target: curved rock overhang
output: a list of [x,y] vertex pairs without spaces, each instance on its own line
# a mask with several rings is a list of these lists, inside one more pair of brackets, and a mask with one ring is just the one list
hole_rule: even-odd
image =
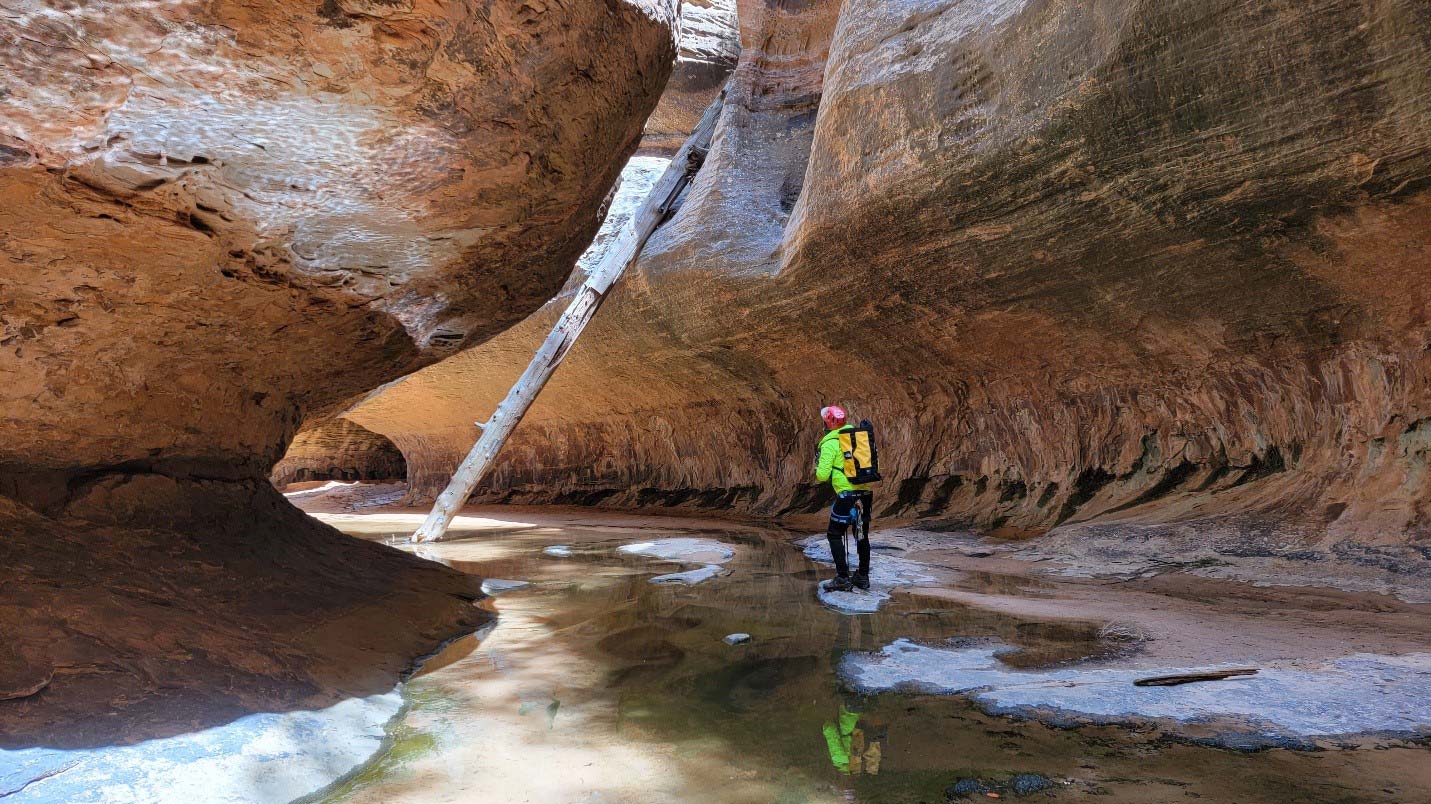
[[669,77],[675,52],[676,0],[540,3],[517,0],[314,0],[169,0],[148,3],[17,0],[0,15],[0,568],[0,747],[101,745],[201,727],[252,711],[312,707],[389,690],[415,657],[483,622],[476,579],[328,528],[283,501],[266,477],[303,420],[339,409],[357,394],[500,333],[555,294],[600,223],[600,210]]
[[[1431,315],[1431,113],[1426,50],[1431,14],[1415,3],[1312,2],[1295,8],[1254,3],[889,2],[740,3],[743,50],[711,156],[674,219],[663,227],[522,424],[480,499],[693,507],[769,515],[818,510],[821,496],[807,478],[821,404],[836,401],[879,423],[886,468],[880,513],[1019,536],[1082,523],[1169,527],[1271,542],[1415,546],[1431,536]],[[434,494],[476,435],[470,423],[491,410],[556,315],[550,307],[484,346],[408,377],[349,412],[350,419],[390,437],[406,454],[415,497]]]

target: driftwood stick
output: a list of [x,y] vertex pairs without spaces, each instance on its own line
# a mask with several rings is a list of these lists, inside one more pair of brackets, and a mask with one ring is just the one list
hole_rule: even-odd
[[1150,677],[1135,680],[1133,685],[1142,687],[1151,686],[1173,686],[1190,683],[1227,679],[1233,677],[1254,675],[1259,671],[1254,668],[1239,668],[1226,670],[1201,672]]
[[580,287],[526,369],[487,421],[481,424],[481,435],[433,506],[431,512],[411,538],[415,543],[443,540],[454,517],[489,470],[498,453],[606,297],[608,291],[637,258],[649,237],[668,215],[674,203],[702,165],[711,142],[724,98],[724,92],[710,105],[696,127],[602,259]]

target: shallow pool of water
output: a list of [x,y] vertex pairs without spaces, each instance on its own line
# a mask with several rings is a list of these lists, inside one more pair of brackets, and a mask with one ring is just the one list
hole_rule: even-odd
[[[337,801],[806,801],[941,802],[956,779],[977,777],[995,786],[1019,773],[1040,774],[1058,785],[1029,800],[1282,802],[1431,801],[1425,749],[1410,747],[1349,751],[1241,753],[1168,740],[1155,732],[1107,726],[1064,729],[987,715],[962,698],[888,693],[863,697],[846,690],[835,676],[839,659],[850,651],[877,651],[901,636],[921,642],[997,640],[1019,648],[999,658],[1013,668],[1040,668],[1105,657],[1117,649],[1098,642],[1099,622],[1025,620],[900,591],[875,614],[849,616],[822,606],[813,586],[830,571],[806,559],[791,534],[742,528],[696,530],[674,521],[667,528],[525,526],[492,530],[465,539],[416,548],[419,554],[482,577],[532,582],[483,602],[499,615],[494,630],[456,642],[405,687],[411,709],[391,730],[392,749],[328,798]],[[736,548],[719,577],[691,586],[649,583],[651,578],[690,567],[617,551],[621,545],[678,535],[713,538]],[[365,537],[399,542],[408,534],[338,522]],[[723,638],[737,632],[752,635],[750,643],[731,646]],[[566,558],[544,554],[555,543],[572,548]],[[1011,592],[1029,585],[982,578]]]

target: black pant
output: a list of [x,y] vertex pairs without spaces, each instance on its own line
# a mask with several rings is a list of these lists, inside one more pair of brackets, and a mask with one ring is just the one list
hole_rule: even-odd
[[827,536],[838,575],[845,578],[850,574],[844,542],[846,530],[853,526],[859,562],[859,574],[868,575],[870,564],[870,546],[869,537],[872,502],[872,491],[847,491],[839,494],[831,509]]

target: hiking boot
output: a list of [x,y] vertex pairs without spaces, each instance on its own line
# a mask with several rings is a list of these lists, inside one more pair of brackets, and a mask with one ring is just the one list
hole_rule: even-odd
[[850,577],[841,575],[827,581],[821,586],[825,591],[832,592],[844,592],[851,591],[853,588]]
[[852,581],[853,585],[861,590],[869,590],[870,584],[868,574],[863,572],[858,572],[853,576]]

